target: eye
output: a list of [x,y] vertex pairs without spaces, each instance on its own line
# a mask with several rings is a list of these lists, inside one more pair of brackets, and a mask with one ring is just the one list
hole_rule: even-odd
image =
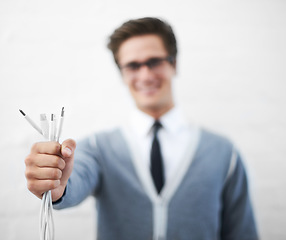
[[146,62],[146,64],[149,68],[153,68],[158,66],[162,63],[162,59],[160,58],[152,58]]
[[142,64],[140,64],[136,62],[132,62],[126,65],[127,70],[128,69],[134,71],[139,69],[141,65]]

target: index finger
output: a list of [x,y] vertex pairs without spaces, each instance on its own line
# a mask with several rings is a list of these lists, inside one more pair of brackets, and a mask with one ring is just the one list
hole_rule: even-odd
[[61,146],[58,142],[54,142],[50,141],[52,142],[39,142],[35,143],[32,147],[31,152],[43,154],[58,155],[62,154],[61,153]]

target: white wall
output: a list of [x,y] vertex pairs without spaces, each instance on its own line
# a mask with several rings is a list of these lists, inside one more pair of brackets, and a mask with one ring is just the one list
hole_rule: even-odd
[[[251,184],[252,197],[261,237],[261,239],[286,240],[286,166],[285,155],[286,113],[285,109],[286,95],[285,71],[286,55],[286,2],[281,0],[191,1],[145,0],[147,1],[115,0],[78,1],[75,0],[40,1],[0,0],[0,7],[0,196],[0,240],[39,239],[38,226],[40,201],[27,191],[24,173],[24,160],[33,142],[40,139],[36,132],[20,117],[19,108],[30,114],[33,119],[37,120],[40,113],[59,112],[63,105],[66,109],[66,115],[63,138],[70,137],[77,139],[92,131],[113,126],[123,121],[132,104],[110,54],[105,47],[107,38],[113,29],[129,18],[148,16],[159,16],[170,22],[176,32],[179,44],[179,63],[178,76],[175,80],[177,98],[191,120],[214,131],[227,135],[234,141],[244,156]],[[77,208],[55,212],[56,232],[56,239],[95,239],[94,199],[89,199]]]

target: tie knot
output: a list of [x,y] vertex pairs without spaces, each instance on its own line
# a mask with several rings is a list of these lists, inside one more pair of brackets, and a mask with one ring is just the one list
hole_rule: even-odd
[[153,127],[154,135],[156,135],[158,131],[162,126],[163,125],[159,122],[161,121],[156,120],[154,123],[152,129]]

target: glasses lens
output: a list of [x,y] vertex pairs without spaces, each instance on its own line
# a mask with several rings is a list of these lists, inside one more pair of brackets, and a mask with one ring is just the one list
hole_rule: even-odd
[[146,62],[146,65],[151,69],[161,65],[164,60],[165,59],[157,58],[152,58],[150,59]]
[[162,65],[163,67],[163,62],[166,61],[170,63],[171,63],[171,61],[170,57],[163,58],[157,57],[153,57],[155,58],[151,58],[145,62],[140,63],[138,62],[131,62],[119,68],[127,74],[135,74],[141,67],[145,65],[146,66],[151,70],[159,70]]
[[128,64],[124,67],[128,70],[131,71],[135,71],[139,69],[141,65],[141,64],[134,62]]

